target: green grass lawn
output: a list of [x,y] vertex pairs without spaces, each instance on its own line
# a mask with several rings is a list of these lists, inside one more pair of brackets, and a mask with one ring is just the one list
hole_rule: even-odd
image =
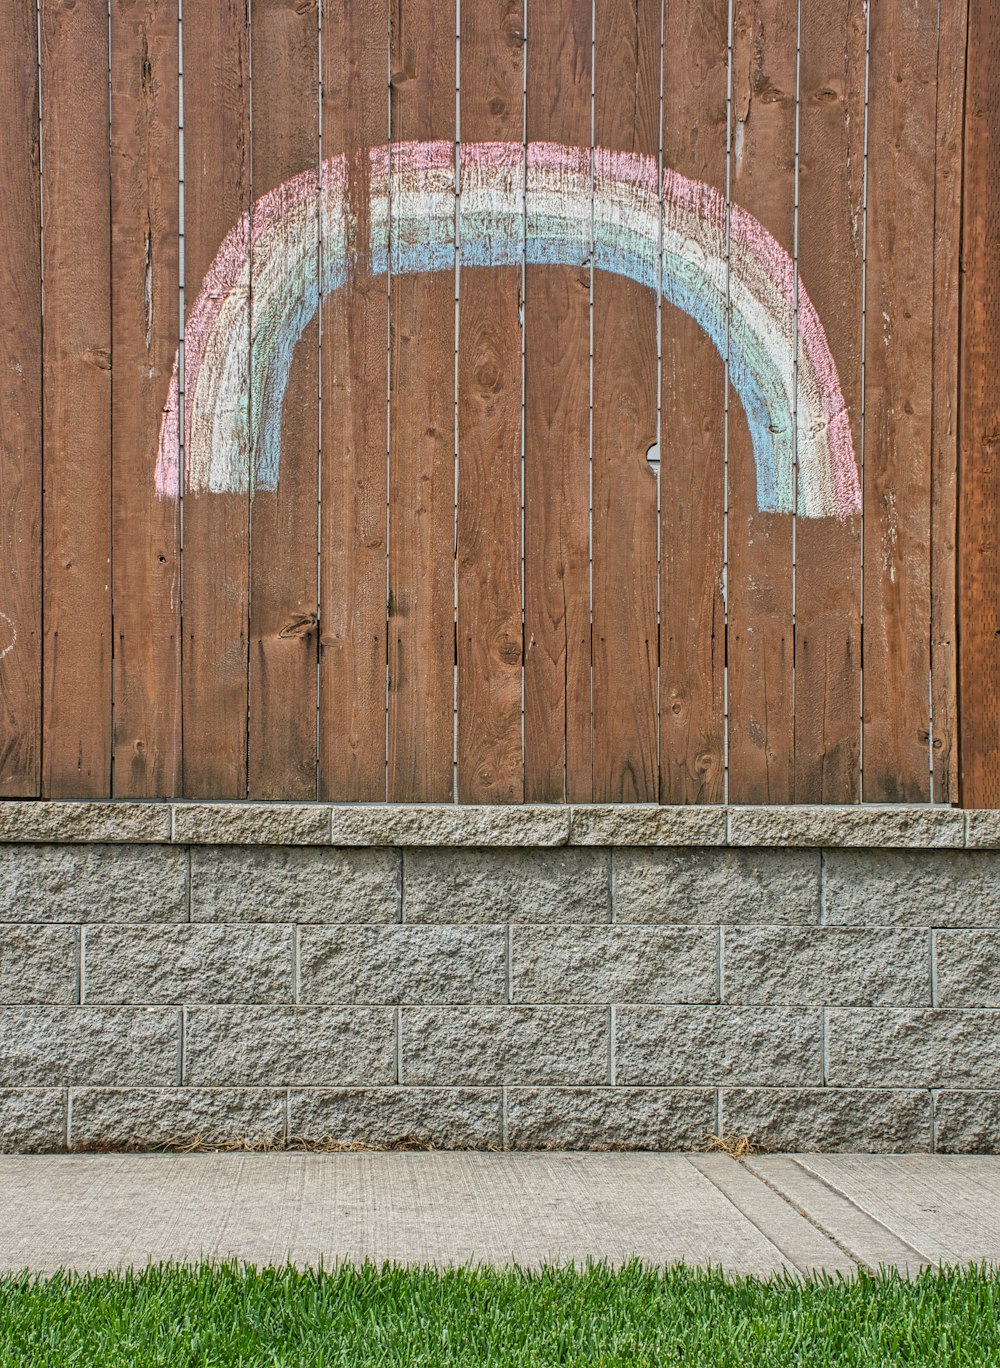
[[679,1268],[657,1271],[634,1264],[616,1272],[602,1266],[532,1272],[456,1269],[444,1272],[371,1266],[320,1272],[223,1266],[159,1267],[138,1273],[97,1277],[0,1278],[0,1365],[215,1366],[219,1365],[371,1365],[630,1365],[785,1365],[1000,1364],[1000,1277],[975,1270],[926,1273],[909,1283],[894,1276],[861,1276],[852,1281],[760,1282]]

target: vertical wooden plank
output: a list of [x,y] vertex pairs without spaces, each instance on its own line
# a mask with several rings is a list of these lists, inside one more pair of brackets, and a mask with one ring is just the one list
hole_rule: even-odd
[[870,801],[926,801],[929,796],[930,549],[932,350],[935,98],[938,5],[935,0],[878,0],[871,8],[865,376],[863,707],[863,797]]
[[957,597],[958,455],[959,419],[959,273],[962,221],[962,152],[968,12],[967,0],[941,6],[937,67],[934,254],[931,547],[932,799],[937,802],[957,802],[959,794],[958,768]]
[[[389,708],[388,713],[388,796],[395,801],[447,801],[453,793],[455,629],[454,608],[455,430],[455,283],[452,271],[393,275],[390,290]],[[391,135],[395,168],[402,173],[410,161],[403,143],[455,142],[456,78],[456,16],[454,4],[438,0],[393,0],[391,41],[392,91]],[[390,252],[405,249],[399,229],[403,204],[390,200]],[[413,153],[417,168],[427,166],[427,149]]]
[[34,0],[15,0],[0,11],[0,105],[7,125],[0,146],[0,387],[0,798],[37,796],[40,776],[41,634],[41,277],[37,20]]
[[[458,366],[458,504],[457,527],[458,799],[462,802],[519,802],[523,797],[522,730],[521,479],[521,331],[519,317],[521,282],[519,268],[472,267],[461,261]],[[521,144],[523,136],[523,0],[464,0],[461,15],[461,126],[463,145],[492,141]],[[463,181],[476,177],[476,163],[463,164]]]
[[373,275],[371,199],[389,193],[385,163],[376,174],[369,153],[388,143],[389,0],[368,0],[361,6],[346,0],[323,0],[323,158],[345,157],[348,218],[346,284],[323,301],[320,727],[320,797],[345,801],[378,801],[386,798],[386,600],[388,275]]
[[108,17],[106,0],[80,0],[74,6],[43,4],[41,16],[42,147],[45,310],[43,334],[44,398],[44,754],[43,791],[47,797],[104,797],[110,793],[112,721],[110,439],[110,211],[108,77]]
[[[665,803],[722,803],[725,774],[725,613],[723,601],[725,478],[725,365],[709,338],[693,320],[664,304],[662,319],[661,443],[661,573],[660,798]],[[728,47],[729,0],[664,0],[663,165],[725,193],[726,182]]]
[[[249,496],[247,490],[187,492],[184,509],[184,622],[182,679],[185,794],[193,797],[240,798],[246,795],[249,556]],[[250,211],[249,51],[246,0],[183,0],[185,234],[185,310],[189,320],[205,275],[225,237]],[[225,402],[246,405],[249,393],[249,324],[230,342],[239,360],[240,392],[227,395]],[[248,470],[250,458],[237,455],[234,463]],[[191,392],[184,401],[190,415]]]
[[[250,627],[248,790],[251,797],[278,799],[314,799],[316,795],[317,653],[317,508],[319,469],[319,322],[315,319],[306,329],[291,359],[281,432],[279,480],[276,489],[256,488],[251,505]],[[252,136],[253,195],[255,200],[301,172],[319,172],[319,18],[316,0],[291,5],[285,0],[251,0]],[[258,271],[258,247],[251,246],[251,291]],[[311,269],[313,289],[318,289],[319,252],[315,253]],[[252,326],[266,329],[269,320],[263,315]],[[315,209],[310,232],[318,238]]]
[[[657,296],[648,284],[614,277],[597,270],[593,282],[593,548],[593,700],[594,800],[605,802],[656,802],[658,791],[657,702],[657,475],[646,459],[658,430]],[[594,125],[596,186],[606,174],[631,184],[646,209],[655,213],[659,196],[657,177],[660,128],[661,0],[596,0],[594,12]],[[619,152],[649,159],[645,165],[616,156]],[[659,289],[659,261],[650,262]]]
[[179,309],[178,7],[174,0],[141,0],[129,7],[116,2],[111,8],[112,380],[112,506],[114,665],[114,795],[122,798],[176,796],[180,783],[180,527],[177,501],[157,498],[153,483],[161,417],[178,341]]
[[[591,714],[591,664],[589,486],[590,243],[581,246],[579,262],[559,265],[529,264],[525,272],[525,797],[532,801],[588,801],[594,792]],[[530,196],[534,144],[546,142],[582,149],[579,175],[588,174],[591,128],[592,0],[553,0],[530,8],[527,39],[527,95],[528,183]]]
[[[864,225],[864,115],[867,37],[865,0],[800,0],[800,73],[798,273],[823,327],[838,371],[856,452],[860,451]],[[860,799],[860,653],[861,519],[798,519],[796,533],[794,799],[806,803],[848,803]],[[800,415],[797,436],[799,461],[808,453],[812,435]],[[799,335],[806,326],[800,309]]]
[[[792,519],[786,514],[758,510],[755,468],[749,429],[735,390],[730,389],[728,567],[729,798],[738,803],[790,802],[793,790],[793,744]],[[733,40],[731,193],[733,202],[750,212],[790,255],[793,251],[797,12],[782,0],[735,0]],[[792,329],[784,339],[791,370],[794,337]]]
[[996,383],[1000,367],[1000,295],[996,267],[1000,254],[1000,20],[996,0],[972,0],[970,11],[964,147],[961,322],[961,407],[959,567],[960,635],[961,797],[966,807],[1000,807],[1000,545],[996,534],[1000,516],[1000,392]]

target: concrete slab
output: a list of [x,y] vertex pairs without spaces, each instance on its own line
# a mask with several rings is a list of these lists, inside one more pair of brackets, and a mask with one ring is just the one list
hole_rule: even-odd
[[469,1262],[538,1264],[548,1261],[603,1259],[618,1263],[634,1256],[658,1263],[679,1261],[721,1264],[735,1272],[768,1275],[795,1264],[685,1156],[669,1154],[358,1154],[172,1155],[21,1157],[0,1159],[0,1266],[8,1270],[27,1266],[45,1272],[64,1266],[87,1271],[164,1259],[238,1258],[258,1263],[381,1260],[440,1265]]
[[234,1258],[259,1264],[381,1260],[437,1265],[472,1263],[538,1265],[545,1262],[596,1259],[720,1265],[732,1274],[828,1271],[848,1274],[861,1265],[888,1263],[913,1270],[930,1261],[996,1258],[1000,1247],[1000,1159],[957,1160],[928,1157],[772,1156],[738,1162],[724,1155],[648,1154],[506,1154],[436,1153],[110,1155],[0,1157],[0,1270],[95,1271],[160,1261]]
[[796,1161],[828,1186],[914,1247],[919,1247],[931,1262],[957,1263],[983,1260],[1000,1265],[1000,1159],[988,1156],[936,1156],[918,1154],[870,1156],[840,1155],[801,1155]]

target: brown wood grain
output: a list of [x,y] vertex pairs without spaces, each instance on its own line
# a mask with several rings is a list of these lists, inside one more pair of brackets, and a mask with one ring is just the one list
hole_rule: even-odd
[[179,338],[178,12],[173,0],[138,0],[132,7],[111,6],[111,51],[112,505],[114,668],[114,797],[165,797],[179,794],[181,765],[180,662],[180,520],[177,500],[157,498],[153,480],[161,418]]
[[[393,276],[390,286],[390,392],[388,797],[397,801],[448,801],[453,794],[455,632],[454,581],[455,459],[455,281],[452,272]],[[456,7],[445,0],[391,0],[391,136],[393,143],[438,139],[454,143],[456,99]]]
[[[725,488],[725,364],[708,337],[691,318],[664,304],[662,314],[661,442],[661,572],[660,799],[667,803],[722,803],[725,774],[725,610],[723,600]],[[664,0],[663,165],[726,192],[728,44],[729,0]]]
[[[800,278],[823,324],[850,417],[856,455],[861,451],[861,359],[863,312],[864,198],[864,113],[866,57],[866,6],[863,0],[802,0],[800,11],[800,65],[798,266]],[[861,521],[859,516],[847,520],[799,518],[796,527],[794,800],[803,803],[848,803],[860,798],[860,691]],[[799,463],[808,451],[811,434],[800,418],[797,439]]]
[[996,274],[1000,253],[1000,136],[1000,17],[995,0],[972,0],[969,15],[968,80],[965,103],[963,221],[962,244],[959,582],[961,761],[961,801],[967,807],[1000,807],[1000,547],[996,530],[1000,521],[1000,393],[996,384],[1000,363],[1000,283]]
[[[592,475],[593,639],[593,798],[601,802],[651,802],[658,796],[657,691],[658,642],[657,477],[646,456],[658,437],[657,297],[653,290],[639,283],[595,272],[593,287]],[[594,138],[597,149],[642,155],[657,165],[660,137],[661,0],[596,0],[594,11]],[[647,192],[648,204],[656,206],[656,187]]]
[[[515,802],[523,799],[522,717],[521,470],[522,431],[520,273],[516,268],[462,267],[460,273],[458,372],[457,654],[458,670],[457,784],[459,802]],[[523,134],[524,0],[463,0],[461,16],[461,126],[463,142],[491,141],[520,142]]]
[[926,801],[929,797],[930,548],[932,351],[935,92],[938,5],[928,0],[880,0],[871,11],[865,362],[863,796],[870,801]]
[[[959,397],[959,291],[962,214],[962,152],[965,99],[965,63],[968,29],[968,2],[941,6],[938,49],[935,172],[933,347],[931,558],[931,665],[932,797],[935,802],[958,802],[959,790],[958,686],[957,681],[957,560]],[[994,20],[1000,15],[994,6]]]
[[[249,493],[204,491],[184,496],[184,631],[182,649],[182,683],[185,795],[194,797],[239,798],[246,796],[249,557]],[[226,234],[250,209],[250,94],[247,0],[185,0],[183,11],[185,164],[185,308],[189,318],[205,275]],[[249,326],[231,341],[249,385]]]
[[347,157],[347,192],[350,215],[348,282],[323,301],[320,727],[320,797],[350,801],[378,801],[386,798],[387,420],[388,277],[371,274],[370,193],[387,192],[387,181],[373,185],[368,152],[389,142],[388,82],[389,0],[372,0],[361,6],[346,0],[323,0],[323,157]]
[[6,126],[0,142],[0,376],[0,797],[34,797],[39,793],[41,754],[41,271],[37,20],[33,0],[14,0],[0,8],[0,103]]
[[81,0],[73,6],[44,4],[41,13],[42,148],[45,315],[43,335],[44,586],[43,791],[47,797],[104,797],[110,794],[112,729],[111,562],[111,387],[108,18],[105,0]]
[[[525,267],[525,797],[533,801],[588,801],[593,794],[593,755],[591,711],[590,535],[589,530],[590,272],[588,247],[575,265]],[[527,38],[527,137],[529,144],[548,141],[587,149],[591,135],[592,12],[590,0],[554,0],[531,7]]]
[[[248,790],[251,797],[278,799],[315,799],[317,791],[317,655],[318,617],[317,502],[319,491],[319,322],[315,319],[306,329],[295,350],[284,402],[277,490],[256,489],[251,504],[249,728],[248,737]],[[286,0],[251,0],[252,136],[253,195],[255,200],[299,172],[319,169],[319,17],[316,0],[289,5]],[[256,252],[251,252],[251,291],[257,267]],[[319,257],[317,249],[312,270],[318,281]]]
[[[728,440],[729,515],[728,520],[728,670],[729,798],[736,803],[790,802],[793,794],[793,724],[792,519],[786,514],[758,510],[754,460],[748,426],[735,390],[731,389]],[[731,194],[733,202],[752,213],[790,255],[793,249],[796,76],[796,13],[784,0],[735,0],[733,34]],[[790,356],[794,340],[790,333],[786,340]]]

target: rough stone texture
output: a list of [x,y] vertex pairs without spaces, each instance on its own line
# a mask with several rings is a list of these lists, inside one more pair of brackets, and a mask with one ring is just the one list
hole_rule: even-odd
[[888,924],[931,926],[958,926],[989,925],[1000,926],[1000,858],[985,852],[906,851],[828,851],[824,857],[824,917],[828,923],[869,925]]
[[729,844],[736,846],[756,845],[779,847],[799,846],[820,847],[856,846],[869,847],[938,847],[961,848],[964,844],[964,820],[962,812],[953,809],[915,806],[838,806],[733,807],[729,809]]
[[931,1110],[930,1093],[913,1090],[864,1090],[829,1088],[802,1089],[761,1087],[757,1088],[728,1088],[722,1091],[722,1132],[731,1139],[745,1135],[759,1148],[773,1150],[845,1152],[925,1152],[931,1149]]
[[176,1009],[160,1008],[11,1007],[0,1010],[0,1087],[136,1084],[165,1085],[175,1083],[179,1074],[180,1014]]
[[168,804],[116,801],[69,802],[7,801],[0,804],[0,842],[169,842],[171,838],[171,813]]
[[192,921],[351,922],[397,922],[400,915],[400,853],[394,850],[297,847],[230,847],[208,846],[191,849],[191,917]]
[[396,1016],[392,1008],[281,1007],[234,1006],[189,1008],[185,1018],[184,1083],[192,1085],[222,1085],[265,1086],[387,1084],[396,1083]]
[[49,845],[0,845],[0,921],[21,922],[179,921],[187,918],[188,852],[163,846],[93,845]]
[[556,849],[524,850],[465,849],[461,850],[407,849],[403,855],[403,920],[407,922],[608,922],[610,918],[610,852],[606,850]]
[[330,808],[324,804],[238,803],[203,804],[191,803],[173,805],[173,838],[176,843],[195,844],[298,845],[328,845],[330,841]]
[[63,1151],[66,1145],[67,1095],[62,1088],[14,1088],[0,1090],[0,1153],[46,1153]]
[[772,1003],[931,1006],[931,975],[930,932],[922,930],[897,930],[819,927],[791,927],[727,928],[724,934],[724,1001],[767,1006]]
[[639,936],[632,928],[572,926],[542,927],[517,926],[512,932],[512,1000],[520,1002],[710,1002],[718,1000],[718,935],[713,929],[700,927],[649,927]]
[[935,1148],[940,1153],[1000,1154],[1000,1092],[978,1090],[960,1091],[947,1090],[935,1095]]
[[616,849],[613,856],[613,889],[615,921],[639,923],[816,923],[819,919],[819,852],[811,850],[752,850],[697,848]]
[[765,1013],[753,1008],[678,1006],[662,1008],[620,1007],[616,1013],[615,1081],[623,1085],[712,1086],[727,1084],[798,1085],[822,1083],[822,1016],[819,1009],[777,1007]]
[[716,1094],[712,1089],[609,1088],[544,1088],[509,1088],[507,1094],[506,1143],[511,1149],[687,1149],[699,1147],[716,1128]]
[[726,810],[716,806],[665,806],[628,804],[609,806],[574,806],[571,810],[570,844],[609,846],[668,846],[683,845],[720,846],[726,843]]
[[828,1082],[843,1087],[863,1087],[1000,1088],[1000,1014],[990,1011],[923,1009],[833,1008],[828,1011]]
[[491,1149],[502,1148],[501,1089],[398,1087],[388,1088],[292,1091],[289,1096],[289,1135],[331,1142],[335,1145],[385,1147],[407,1142],[457,1149]]
[[181,1147],[194,1144],[221,1145],[245,1142],[262,1146],[283,1140],[286,1128],[285,1093],[275,1089],[145,1088],[75,1088],[71,1095],[70,1124],[70,1148],[77,1151],[137,1149]]
[[232,925],[166,925],[130,927],[108,926],[87,927],[84,939],[83,1002],[103,1003],[292,1002],[293,998],[293,928],[282,926]]
[[1000,846],[1000,810],[968,810],[965,815],[967,824],[966,843],[968,847],[996,848]]
[[331,810],[332,843],[347,846],[456,846],[471,847],[492,846],[509,847],[566,845],[569,837],[569,810],[559,806],[527,806],[401,805],[359,804],[346,806],[333,806]]
[[1000,1007],[1000,932],[977,930],[966,931],[943,930],[934,932],[935,940],[937,1005],[941,1007]]
[[0,1004],[37,1003],[69,1004],[78,1000],[78,956],[80,933],[78,927],[16,924],[0,924]]
[[503,927],[421,926],[307,926],[299,931],[300,999],[304,1002],[376,1003],[499,1003],[507,1000],[506,933]]
[[[118,845],[95,839],[119,805],[0,805],[0,817],[20,806],[40,810],[17,841],[0,842],[0,1148],[62,1148],[68,1107],[87,1146],[280,1141],[287,1132],[283,1098],[290,1098],[293,1132],[346,1144],[391,1145],[409,1137],[443,1146],[701,1145],[725,1098],[722,1127],[773,1147],[1000,1149],[1000,850],[812,848],[811,839],[883,841],[954,835],[954,814],[906,809],[774,811],[750,817],[807,843],[799,849],[706,846],[698,822],[727,820],[723,809],[483,808],[222,804],[175,804],[179,831],[201,829],[203,845],[164,844],[142,835],[141,808],[163,820],[167,805],[127,805],[140,835]],[[57,807],[70,832],[65,841],[37,840]],[[330,844],[334,820],[377,846]],[[744,839],[741,810],[730,810],[735,839]],[[991,819],[981,817],[977,839],[987,841]]]
[[570,1008],[549,1007],[547,1008],[403,1008],[401,1016],[402,1048],[402,1081],[407,1084],[469,1086],[548,1083],[569,1084],[607,1083],[609,1075],[609,1011],[602,1007]]

